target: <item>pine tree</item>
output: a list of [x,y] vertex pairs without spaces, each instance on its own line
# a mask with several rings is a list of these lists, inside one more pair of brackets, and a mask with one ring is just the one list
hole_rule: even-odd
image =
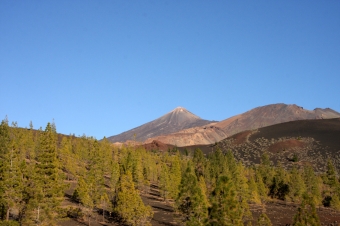
[[111,203],[109,198],[106,192],[104,192],[101,196],[101,205],[103,217],[103,223],[105,219],[105,211],[107,211],[111,209],[111,205],[110,205]]
[[169,169],[166,163],[161,163],[161,169],[159,177],[159,183],[161,191],[161,195],[164,199],[170,198],[171,184],[172,186],[170,179]]
[[217,147],[216,151],[209,155],[209,162],[210,162],[209,166],[210,174],[210,178],[211,178],[216,181],[220,175],[225,175],[228,173],[228,169],[227,162],[225,157],[219,147],[218,149]]
[[316,211],[316,208],[314,203],[313,196],[310,194],[306,193],[303,195],[303,199],[301,205],[298,209],[298,211],[294,218],[294,222],[293,225],[296,226],[318,226],[320,225],[320,221]]
[[72,175],[74,178],[76,174],[76,166],[75,162],[76,160],[72,152],[72,144],[70,138],[66,137],[63,137],[61,142],[61,146],[59,150],[59,153],[61,161],[63,167],[67,173],[67,179],[70,180]]
[[311,195],[315,205],[319,205],[320,204],[322,199],[320,185],[321,183],[320,179],[315,173],[312,167],[310,166],[306,166],[304,169],[304,179],[306,187],[306,192]]
[[105,185],[104,178],[104,170],[102,166],[103,164],[103,159],[101,155],[100,150],[99,144],[97,140],[93,140],[91,143],[90,148],[90,160],[88,166],[88,171],[85,180],[88,186],[89,190],[90,197],[93,199],[94,205],[95,206],[97,206],[100,202],[100,198],[101,196],[104,192]]
[[8,222],[10,210],[19,205],[22,200],[23,180],[22,181],[23,176],[20,167],[20,155],[17,144],[10,138],[9,129],[10,131],[7,121],[2,121],[0,127],[0,200],[2,207],[6,212],[5,218]]
[[115,210],[122,218],[126,223],[133,226],[138,225],[150,225],[149,222],[153,215],[153,213],[150,206],[145,206],[142,201],[142,200],[134,186],[131,172],[129,170],[124,174],[122,174],[119,181],[117,197],[116,196]]
[[335,167],[330,159],[328,159],[327,164],[327,170],[323,178],[324,184],[328,185],[324,190],[323,192],[325,197],[323,201],[324,206],[330,206],[336,209],[340,210],[340,185]]
[[181,166],[180,159],[178,155],[173,155],[171,161],[171,167],[169,173],[169,179],[171,182],[171,184],[169,194],[170,197],[175,199],[178,195],[179,191],[179,186],[181,182]]
[[250,171],[248,185],[249,189],[249,193],[250,199],[251,201],[256,203],[259,204],[261,203],[261,199],[255,179],[255,176],[253,171]]
[[112,201],[113,199],[113,197],[116,192],[117,184],[119,180],[120,174],[119,168],[119,164],[116,161],[112,160],[110,166],[111,171],[110,172],[110,178],[109,182],[110,190],[109,196]]
[[204,192],[202,190],[195,174],[190,163],[189,163],[181,181],[180,187],[180,191],[177,199],[176,200],[176,204],[177,208],[185,217],[186,225],[204,225],[207,219],[208,213],[208,209],[207,199]]
[[201,176],[205,175],[205,158],[203,152],[202,153],[201,149],[197,148],[194,153],[193,162],[194,163],[196,176],[199,178]]
[[324,177],[324,183],[328,185],[332,188],[336,188],[338,186],[339,182],[338,180],[336,171],[334,166],[331,160],[329,159],[328,158],[327,165],[327,169],[326,173]]
[[73,195],[73,199],[79,201],[83,206],[84,211],[86,214],[88,218],[88,225],[92,224],[91,223],[91,219],[92,211],[94,207],[94,203],[93,199],[90,194],[90,190],[87,183],[86,182],[83,177],[80,177],[78,181],[78,185]]
[[235,188],[237,200],[238,200],[241,206],[241,208],[243,212],[242,214],[244,218],[248,218],[249,219],[251,218],[251,214],[248,202],[250,198],[249,193],[248,180],[245,175],[245,170],[244,166],[240,163],[236,162],[236,161],[231,151],[227,151],[226,158],[228,163],[229,169],[229,173],[230,177],[233,182]]
[[[61,171],[59,168],[60,165],[57,156],[57,136],[56,132],[52,127],[50,123],[48,123],[45,130],[42,134],[40,138],[39,150],[37,159],[37,163],[34,167],[34,172],[31,178],[31,192],[29,200],[30,211],[35,210],[36,214],[35,220],[37,225],[48,225],[46,224],[54,225],[57,216],[56,211],[60,204],[63,198],[63,191],[65,187],[63,183],[63,176]],[[29,213],[27,217],[33,217]]]
[[234,186],[232,180],[225,176],[219,177],[215,188],[212,194],[212,206],[209,211],[209,225],[217,226],[221,226],[244,225],[242,220],[243,216],[243,212],[239,201],[237,198],[237,194]]
[[275,173],[272,179],[272,183],[270,186],[270,191],[269,193],[272,198],[276,198],[278,199],[285,200],[287,195],[288,195],[290,189],[288,184],[287,182],[287,178],[286,173],[281,164],[281,162],[278,162],[278,166],[275,169],[274,173]]
[[293,168],[290,173],[290,178],[289,183],[290,189],[289,196],[291,200],[296,201],[300,201],[302,198],[303,193],[305,192],[306,188],[304,181],[301,174],[297,169],[298,168],[294,167]]
[[26,157],[27,158],[31,160],[35,158],[36,156],[35,148],[36,144],[36,141],[33,132],[33,127],[32,120],[30,123],[29,130],[28,130],[26,138],[25,143]]
[[200,176],[199,179],[199,186],[202,192],[203,197],[203,201],[207,207],[210,207],[210,205],[208,197],[208,193],[207,188],[204,177],[202,176]]
[[262,176],[259,170],[255,170],[255,180],[257,185],[257,189],[259,194],[260,195],[262,200],[266,200],[267,199],[268,189],[265,185],[263,181]]
[[138,189],[142,190],[143,189],[144,181],[143,173],[142,158],[140,153],[138,152],[141,150],[136,150],[133,155],[133,159],[132,173],[133,179]]
[[268,188],[271,186],[273,179],[274,174],[273,169],[271,166],[271,164],[268,153],[264,153],[261,157],[261,163],[259,167],[258,166],[258,170],[261,176],[262,176],[262,180],[266,187]]

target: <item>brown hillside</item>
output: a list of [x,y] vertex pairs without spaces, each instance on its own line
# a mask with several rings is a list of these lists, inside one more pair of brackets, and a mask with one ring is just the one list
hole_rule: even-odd
[[[263,153],[268,152],[272,161],[275,163],[279,161],[288,168],[294,165],[300,166],[306,164],[312,164],[317,171],[324,171],[326,162],[328,158],[334,162],[336,167],[340,170],[340,118],[334,119],[304,120],[283,123],[262,128],[255,130],[242,132],[234,135],[219,142],[215,145],[199,145],[185,147],[192,151],[196,148],[200,148],[203,152],[208,153],[216,150],[217,147],[221,148],[223,151],[232,150],[236,158],[242,161],[247,165],[258,164]],[[298,158],[294,163],[294,156]]]
[[140,146],[144,147],[144,148],[149,151],[156,150],[163,151],[167,151],[172,149],[176,147],[172,145],[168,145],[156,140],[155,140],[150,143],[147,143]]
[[301,107],[294,104],[293,105],[281,104],[272,104],[256,108],[244,113],[227,119],[220,122],[216,123],[216,127],[219,127],[223,129],[230,135],[237,133],[242,131],[255,129],[285,122],[308,119],[318,119],[339,118],[340,114],[329,108],[323,109],[317,108],[311,111],[310,110],[306,110]]

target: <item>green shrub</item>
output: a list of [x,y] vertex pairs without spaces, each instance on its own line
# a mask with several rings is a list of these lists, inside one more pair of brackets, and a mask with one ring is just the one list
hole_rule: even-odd
[[294,154],[292,160],[294,162],[298,162],[299,158],[298,160],[298,155],[296,154]]

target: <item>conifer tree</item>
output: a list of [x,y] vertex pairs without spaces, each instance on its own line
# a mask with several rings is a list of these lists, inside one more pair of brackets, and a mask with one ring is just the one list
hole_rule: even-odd
[[202,176],[200,176],[199,179],[199,186],[202,192],[203,197],[203,201],[207,207],[210,207],[210,205],[208,197],[209,197],[208,193],[207,188],[204,177]]
[[66,137],[63,137],[61,142],[61,146],[59,150],[59,153],[63,168],[64,168],[67,174],[67,179],[70,180],[71,176],[74,177],[75,177],[76,173],[76,167],[75,160],[76,160],[72,152],[72,144],[70,138]]
[[262,177],[262,180],[266,187],[268,188],[271,186],[273,179],[273,174],[274,174],[273,170],[271,166],[271,164],[268,153],[264,153],[261,157],[261,163],[259,167],[258,168],[259,172]]
[[292,201],[300,201],[302,197],[302,196],[306,189],[304,181],[301,174],[297,169],[296,167],[293,167],[290,173],[290,177],[289,184],[290,187],[289,196]]
[[314,169],[310,166],[306,166],[304,169],[304,179],[306,186],[306,192],[311,195],[315,205],[319,205],[321,202],[322,198],[320,188],[320,178],[316,175],[315,174]]
[[212,194],[212,206],[209,211],[209,225],[218,226],[229,226],[236,225],[234,226],[243,225],[243,212],[236,193],[235,188],[231,179],[226,176],[219,177],[215,188]]
[[132,156],[133,157],[132,159],[133,163],[132,168],[132,173],[133,179],[138,189],[142,190],[144,184],[143,169],[142,163],[142,159],[141,155],[140,150],[136,150]]
[[273,198],[282,199],[280,200],[285,200],[289,192],[289,186],[287,183],[287,178],[286,173],[282,166],[280,162],[278,162],[278,166],[275,169],[275,173],[272,179],[272,183],[270,186],[270,196]]
[[84,211],[87,216],[88,220],[88,225],[90,226],[91,222],[91,219],[92,211],[94,207],[94,203],[93,199],[90,194],[90,190],[88,185],[84,179],[83,177],[80,177],[78,181],[78,185],[73,195],[73,199],[78,201],[83,205]]
[[149,222],[153,215],[153,213],[150,206],[145,206],[142,201],[142,200],[134,186],[131,172],[129,170],[124,174],[122,174],[119,181],[118,190],[115,206],[115,210],[122,218],[126,223],[133,226],[138,225],[150,225]]
[[197,148],[196,150],[195,148],[193,159],[193,164],[194,162],[196,176],[199,178],[201,176],[205,175],[205,158],[201,149]]
[[257,189],[259,194],[260,195],[262,200],[263,200],[267,199],[268,189],[265,185],[263,181],[262,176],[259,170],[255,170],[255,180],[257,185]]
[[207,219],[208,213],[208,208],[207,199],[198,182],[195,174],[190,163],[189,163],[181,181],[180,187],[180,191],[177,199],[176,200],[176,204],[177,208],[185,217],[186,225],[204,225]]
[[330,186],[331,187],[336,187],[336,186],[338,182],[337,178],[337,174],[334,166],[331,160],[329,158],[327,161],[327,169],[326,174],[324,178],[324,183]]
[[113,197],[116,192],[117,184],[119,180],[120,174],[119,168],[119,164],[116,161],[112,160],[110,166],[111,171],[110,174],[110,178],[109,182],[110,190],[109,196],[112,201],[113,199]]
[[225,175],[228,173],[228,169],[227,162],[220,148],[217,148],[216,151],[209,155],[209,159],[210,163],[209,168],[210,172],[210,176],[213,180],[217,180],[217,178],[221,175]]
[[95,205],[96,207],[100,202],[100,198],[101,196],[104,192],[105,185],[104,178],[104,174],[105,172],[103,167],[104,161],[104,157],[101,152],[99,143],[97,140],[93,140],[91,146],[90,161],[88,165],[88,172],[85,178],[85,182],[86,181],[88,185],[91,198],[92,198]]
[[250,199],[251,201],[256,203],[259,204],[261,203],[261,199],[255,179],[255,173],[252,171],[250,171],[248,185],[249,189],[249,193]]
[[227,152],[225,157],[227,162],[228,170],[228,174],[231,179],[233,182],[235,188],[237,200],[239,200],[243,213],[243,217],[247,218],[251,218],[251,213],[249,208],[248,201],[250,198],[249,193],[248,180],[245,175],[246,173],[245,169],[241,162],[237,162],[235,159],[233,154],[231,150],[227,151]]
[[322,203],[326,206],[330,206],[336,209],[340,210],[340,185],[335,167],[330,159],[328,159],[327,164],[327,170],[324,176],[323,177],[324,184],[328,185],[324,190],[323,192],[325,197]]
[[170,198],[171,185],[172,185],[170,180],[170,176],[168,167],[166,163],[161,163],[161,168],[159,178],[159,183],[161,191],[161,195],[164,199]]
[[62,179],[62,173],[59,167],[60,165],[58,161],[57,154],[57,135],[55,131],[52,127],[50,123],[48,123],[45,130],[40,138],[39,150],[38,154],[37,163],[34,167],[34,176],[30,178],[33,180],[33,184],[29,200],[30,207],[35,209],[36,215],[35,221],[38,225],[42,225],[49,224],[54,225],[57,216],[56,211],[60,204],[63,198],[63,194],[64,186]]
[[11,209],[18,206],[22,199],[23,182],[22,179],[23,178],[22,173],[20,169],[20,155],[17,144],[10,138],[8,122],[6,121],[2,121],[0,127],[0,203],[6,214],[5,218],[7,222],[9,219],[9,214]]
[[173,155],[171,161],[171,165],[169,179],[171,182],[171,184],[169,194],[170,197],[175,199],[177,196],[179,192],[179,186],[181,182],[181,166],[180,159],[178,155]]
[[103,169],[109,169],[111,162],[111,158],[108,157],[113,155],[113,152],[111,144],[109,140],[105,137],[100,142],[100,153],[103,159]]
[[36,156],[35,150],[36,142],[35,137],[33,133],[33,125],[31,120],[29,127],[29,129],[26,135],[25,146],[24,144],[25,148],[26,152],[25,151],[26,156],[25,157],[31,160],[35,158]]
[[310,193],[306,193],[303,195],[303,199],[301,205],[298,209],[298,211],[294,218],[294,222],[293,225],[296,226],[318,226],[320,225],[320,221],[316,211],[315,203],[314,202],[313,197]]

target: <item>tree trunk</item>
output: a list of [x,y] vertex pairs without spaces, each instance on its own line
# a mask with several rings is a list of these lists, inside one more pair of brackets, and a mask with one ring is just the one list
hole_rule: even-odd
[[37,222],[39,222],[39,219],[40,215],[39,217],[40,213],[40,206],[38,206],[37,215]]
[[7,208],[6,215],[6,221],[8,221],[9,220],[10,208]]

